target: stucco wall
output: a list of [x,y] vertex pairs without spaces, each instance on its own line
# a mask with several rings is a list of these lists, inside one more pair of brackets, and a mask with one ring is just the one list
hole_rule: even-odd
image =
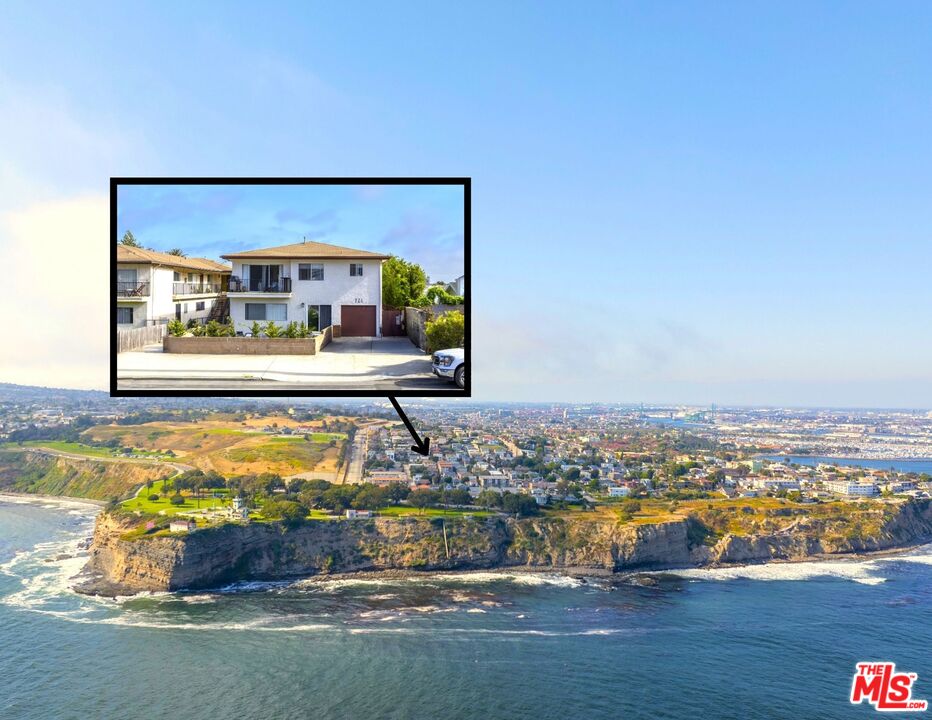
[[[331,305],[331,324],[341,325],[341,305],[376,305],[377,334],[381,336],[381,262],[376,260],[326,260],[322,261],[309,261],[309,264],[322,264],[324,268],[324,280],[299,280],[299,261],[285,261],[277,263],[285,266],[284,275],[291,278],[293,290],[289,298],[267,293],[255,293],[246,298],[242,297],[243,293],[230,293],[231,316],[237,331],[249,332],[252,322],[245,319],[245,303],[281,303],[287,305],[287,323],[292,321],[301,322],[307,320],[307,305]],[[363,277],[355,277],[350,275],[350,263],[363,264]],[[243,262],[234,261],[232,276],[244,279]],[[277,264],[268,260],[257,260],[254,264]]]

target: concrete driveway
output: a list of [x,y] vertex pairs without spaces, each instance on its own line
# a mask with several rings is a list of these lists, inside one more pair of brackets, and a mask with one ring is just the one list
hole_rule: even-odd
[[144,350],[120,353],[117,357],[117,377],[119,389],[287,389],[368,390],[382,392],[400,389],[459,390],[454,384],[432,375],[429,356],[405,338],[338,338],[315,355],[206,355],[163,353],[161,345],[147,346]]

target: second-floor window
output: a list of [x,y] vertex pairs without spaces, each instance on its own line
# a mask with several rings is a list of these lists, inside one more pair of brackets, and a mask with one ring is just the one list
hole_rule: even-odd
[[350,276],[363,276],[363,265],[359,264],[351,263],[350,266]]
[[173,271],[173,281],[176,282],[181,282],[181,273],[177,271]]
[[322,264],[299,264],[299,280],[324,280],[324,268]]
[[133,324],[133,307],[117,307],[117,324]]

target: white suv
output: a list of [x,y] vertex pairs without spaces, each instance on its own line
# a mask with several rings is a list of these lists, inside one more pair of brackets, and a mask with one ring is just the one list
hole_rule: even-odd
[[433,373],[439,377],[444,377],[453,380],[460,389],[464,388],[466,368],[464,358],[464,350],[461,348],[453,348],[435,352],[432,357],[432,367]]

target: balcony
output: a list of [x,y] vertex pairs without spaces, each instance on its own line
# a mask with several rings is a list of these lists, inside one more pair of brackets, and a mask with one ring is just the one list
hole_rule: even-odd
[[173,296],[202,295],[215,295],[222,292],[222,287],[220,283],[205,283],[173,282]]
[[129,282],[116,281],[116,293],[118,298],[142,300],[147,298],[150,294],[150,284],[148,281],[140,282],[137,281]]
[[240,293],[241,294],[251,293],[272,294],[291,294],[292,290],[292,279],[289,277],[280,278],[276,280],[268,281],[264,280],[248,282],[235,277],[230,279],[228,292],[232,294]]

